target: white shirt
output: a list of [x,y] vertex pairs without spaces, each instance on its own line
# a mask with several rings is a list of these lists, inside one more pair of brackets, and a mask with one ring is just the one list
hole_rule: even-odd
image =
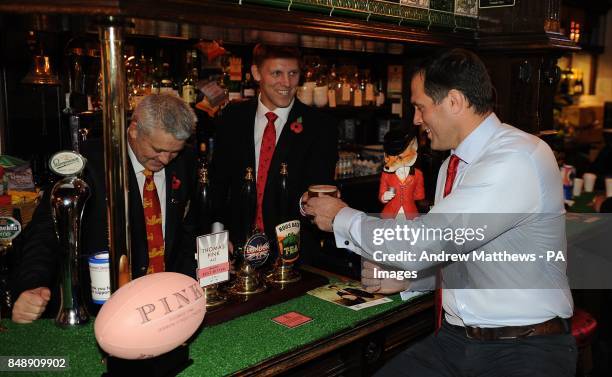
[[[261,145],[264,132],[268,122],[266,115],[270,110],[261,101],[261,93],[259,96],[254,126],[255,161],[255,177],[257,175]],[[278,117],[274,122],[276,133],[276,139],[275,144],[279,139],[282,131],[286,122],[287,122],[289,114],[294,103],[295,99],[294,98],[286,108],[277,108],[273,111]]]
[[[477,222],[486,219],[488,228],[484,231],[484,238],[459,245],[455,243],[418,239],[412,249],[439,253],[442,249],[449,253],[466,254],[481,250],[488,254],[505,251],[542,253],[546,250],[566,250],[565,219],[561,179],[554,156],[548,146],[536,137],[500,122],[495,114],[490,114],[453,152],[461,159],[451,193],[443,198],[443,193],[449,159],[442,164],[438,176],[435,205],[428,214],[408,222],[412,228],[434,229],[439,227],[458,228],[474,227]],[[573,303],[565,272],[566,262],[548,262],[537,257],[535,262],[522,262],[450,263],[443,268],[444,286],[449,287],[451,281],[467,282],[466,287],[479,289],[443,289],[443,303],[447,321],[453,324],[483,327],[515,326],[539,323],[555,317],[570,318],[573,312]],[[396,254],[408,246],[406,241],[386,241],[379,247],[372,243],[372,228],[394,228],[393,220],[377,220],[351,208],[343,208],[337,215],[333,223],[337,246],[346,248],[370,259],[375,251],[379,250],[386,254]],[[401,261],[385,263],[387,266],[412,271],[436,270],[439,262]],[[411,290],[427,285],[431,290],[432,274],[428,278],[411,283]],[[511,289],[490,289],[493,286]]]
[[[156,186],[157,192],[161,207],[162,223],[162,230],[164,238],[165,236],[166,202],[166,187],[165,170],[163,169],[153,174],[153,178]],[[128,153],[138,184],[141,199],[142,201],[143,195],[144,183],[146,178],[144,174],[145,167],[138,161],[131,147],[128,142]]]

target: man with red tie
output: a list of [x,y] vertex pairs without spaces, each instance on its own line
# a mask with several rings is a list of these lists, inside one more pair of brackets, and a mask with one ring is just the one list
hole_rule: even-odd
[[[196,232],[196,219],[190,203],[195,200],[196,174],[195,154],[188,148],[183,150],[187,139],[192,135],[197,119],[192,109],[179,98],[171,95],[151,95],[144,98],[135,110],[127,130],[128,152],[129,221],[131,234],[131,249],[132,279],[151,273],[165,271],[179,272],[195,277],[195,261],[193,257]],[[24,230],[19,264],[14,275],[12,291],[17,299],[13,308],[13,321],[27,324],[40,317],[48,306],[50,315],[55,315],[53,309],[59,296],[56,287],[57,264],[59,259],[59,247],[53,224],[48,189],[33,216],[32,220]],[[108,250],[103,141],[91,139],[81,147],[81,152],[87,159],[83,177],[91,189],[91,196],[86,203],[82,219],[80,244],[85,263],[81,263],[83,286],[88,287],[89,277],[87,261],[87,255]]]
[[[379,376],[574,376],[577,352],[568,319],[572,316],[573,302],[566,275],[566,255],[565,214],[561,180],[554,155],[546,143],[536,137],[501,122],[493,111],[494,89],[484,64],[475,54],[460,48],[443,53],[415,70],[411,80],[411,102],[415,108],[414,123],[425,128],[434,150],[451,150],[451,156],[442,164],[438,177],[435,204],[427,215],[400,223],[396,220],[378,219],[348,207],[340,200],[328,197],[309,199],[305,210],[322,230],[333,231],[338,246],[347,248],[366,259],[362,273],[362,282],[371,292],[392,293],[407,290],[436,289],[436,332],[397,356],[378,371]],[[419,278],[411,281],[391,279],[381,272],[414,272]],[[548,250],[563,250],[565,259],[551,260],[545,258]],[[416,253],[407,258],[408,251]]]
[[[260,94],[252,100],[232,104],[225,110],[215,136],[215,147],[211,168],[211,194],[214,220],[222,223],[230,230],[230,238],[234,244],[244,242],[238,229],[244,229],[243,223],[247,221],[266,234],[270,240],[275,239],[275,226],[283,222],[279,208],[279,184],[281,163],[288,163],[289,215],[295,219],[299,219],[299,197],[312,184],[333,184],[337,152],[337,127],[334,121],[317,110],[303,104],[295,97],[300,77],[300,53],[298,48],[257,44],[253,51],[252,75],[259,84]],[[254,168],[256,180],[257,199],[255,219],[245,219],[246,210],[241,208],[240,191],[243,184],[246,167]],[[315,234],[316,228],[306,220],[301,227],[301,259],[308,261],[320,247]],[[269,242],[273,248],[277,242]],[[275,258],[271,254],[269,261]]]

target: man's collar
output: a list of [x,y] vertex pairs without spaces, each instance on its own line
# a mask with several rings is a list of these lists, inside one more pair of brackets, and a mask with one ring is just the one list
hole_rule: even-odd
[[456,154],[461,160],[468,164],[472,162],[481,152],[486,146],[490,139],[495,133],[497,128],[501,123],[496,114],[493,112],[483,120],[459,145],[456,149],[451,151],[452,154]]
[[129,142],[127,143],[128,147],[128,153],[133,169],[136,173],[140,173],[144,171],[145,167],[138,161],[136,156],[131,147],[130,143]]
[[[281,108],[277,107],[273,112],[282,120],[283,125],[288,119],[289,114],[295,102],[295,96],[287,107]],[[261,102],[261,93],[258,97],[257,114],[260,116],[265,116],[266,113],[271,111]]]

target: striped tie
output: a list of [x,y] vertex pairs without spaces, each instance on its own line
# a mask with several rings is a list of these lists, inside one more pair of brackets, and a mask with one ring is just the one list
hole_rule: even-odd
[[153,173],[146,168],[143,173],[145,177],[143,193],[143,205],[145,220],[147,239],[149,262],[147,274],[164,271],[164,241],[162,229],[162,222],[161,207],[155,183],[153,177]]

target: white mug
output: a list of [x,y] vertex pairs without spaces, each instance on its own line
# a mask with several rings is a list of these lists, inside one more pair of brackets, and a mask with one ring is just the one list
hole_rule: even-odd
[[327,86],[318,86],[314,88],[314,104],[318,107],[323,107],[327,105],[328,103],[328,90]]
[[606,197],[612,197],[612,178],[606,178],[605,181]]
[[584,191],[587,192],[593,192],[594,187],[596,179],[596,175],[592,173],[586,173],[583,175],[584,183]]
[[309,106],[313,104],[314,90],[315,89],[311,86],[306,86],[306,85],[298,87],[297,96],[300,101],[306,105],[310,105]]
[[577,197],[581,195],[582,190],[584,181],[582,178],[574,178],[573,193],[572,191],[573,197]]

